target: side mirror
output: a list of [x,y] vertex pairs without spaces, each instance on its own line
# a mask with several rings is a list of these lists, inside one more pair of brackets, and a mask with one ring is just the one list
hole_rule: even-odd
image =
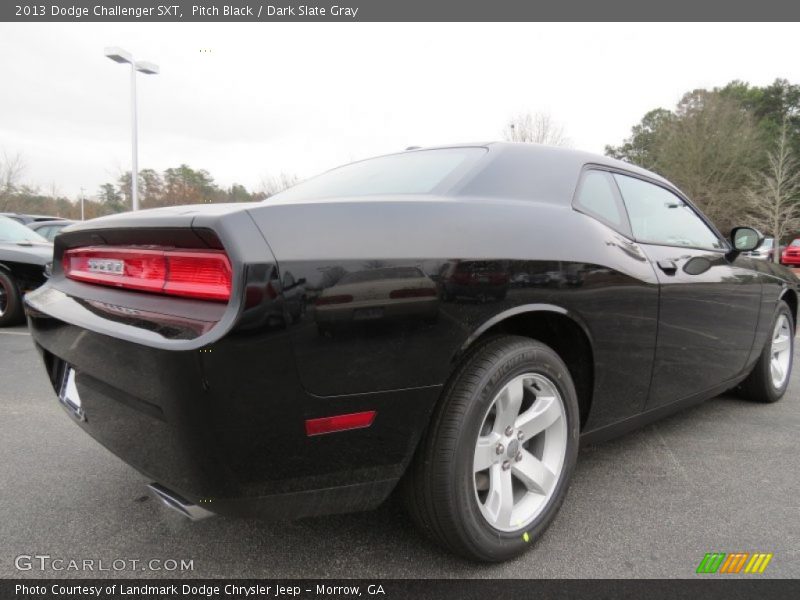
[[730,238],[733,248],[737,252],[742,252],[755,250],[764,242],[764,236],[758,230],[748,227],[736,227],[731,232]]

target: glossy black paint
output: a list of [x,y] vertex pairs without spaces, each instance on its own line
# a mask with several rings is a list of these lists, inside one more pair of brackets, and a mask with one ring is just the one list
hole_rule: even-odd
[[[26,299],[30,326],[56,388],[65,363],[74,366],[87,420],[77,424],[136,468],[188,498],[218,512],[286,517],[370,508],[382,501],[402,476],[442,390],[461,357],[478,341],[501,331],[541,338],[562,355],[577,383],[584,439],[605,438],[733,386],[746,375],[767,339],[769,320],[781,296],[796,308],[797,279],[786,269],[724,250],[710,251],[642,244],[573,208],[572,198],[587,165],[652,179],[656,176],[631,166],[593,155],[526,145],[493,144],[476,165],[435,196],[336,198],[316,201],[170,208],[106,218],[71,227],[56,239],[54,277]],[[99,244],[149,244],[226,249],[234,269],[234,295],[227,305],[116,290],[65,280],[59,262],[65,248]],[[305,419],[376,409],[378,415],[370,428],[307,438]],[[343,275],[371,271],[382,275],[347,283]]]

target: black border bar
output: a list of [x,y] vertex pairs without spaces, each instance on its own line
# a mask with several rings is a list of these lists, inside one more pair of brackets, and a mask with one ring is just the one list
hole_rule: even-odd
[[[724,579],[717,575],[705,575],[692,579],[663,580],[653,579],[627,580],[532,580],[510,579],[450,580],[435,579],[431,580],[252,580],[97,579],[93,580],[79,579],[21,579],[0,581],[0,597],[4,600],[152,600],[156,598],[163,600],[352,600],[359,598],[382,600],[422,600],[433,599],[484,600],[491,598],[580,600],[584,598],[618,600],[649,600],[674,599],[734,600],[747,599],[794,600],[800,596],[800,580],[773,580],[752,576]],[[122,586],[153,586],[151,591],[135,593],[121,593]],[[225,593],[228,585],[251,589],[249,593]],[[476,564],[476,575],[480,574],[480,566]],[[19,586],[26,586],[27,592],[20,590]],[[287,592],[275,593],[280,587]],[[42,591],[32,592],[32,587]],[[190,586],[188,593],[183,586]]]
[[[528,22],[581,21],[608,22],[612,21],[757,22],[800,20],[800,3],[789,0],[542,0],[352,0],[330,1],[308,0],[157,0],[1,0],[0,5],[0,21],[19,22],[337,22],[491,22],[522,21]],[[226,5],[238,10],[225,10]]]

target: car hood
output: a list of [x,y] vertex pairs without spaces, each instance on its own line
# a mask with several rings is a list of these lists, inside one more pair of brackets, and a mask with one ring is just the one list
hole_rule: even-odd
[[29,264],[44,265],[53,260],[53,244],[44,242],[8,242],[0,241],[0,261],[5,261]]

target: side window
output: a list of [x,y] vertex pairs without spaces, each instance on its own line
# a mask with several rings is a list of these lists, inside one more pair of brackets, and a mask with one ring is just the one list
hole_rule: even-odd
[[51,241],[52,241],[53,237],[51,234],[53,228],[51,226],[48,226],[37,229],[37,233],[38,233],[42,236]]
[[577,208],[605,223],[615,229],[627,233],[629,229],[626,217],[615,185],[608,172],[596,170],[589,170],[584,173],[578,192],[575,204]]
[[704,248],[723,248],[722,244],[715,233],[710,229],[688,204],[675,194],[659,186],[631,177],[618,174],[613,175],[619,187],[628,213],[633,234],[638,241],[665,245]]

